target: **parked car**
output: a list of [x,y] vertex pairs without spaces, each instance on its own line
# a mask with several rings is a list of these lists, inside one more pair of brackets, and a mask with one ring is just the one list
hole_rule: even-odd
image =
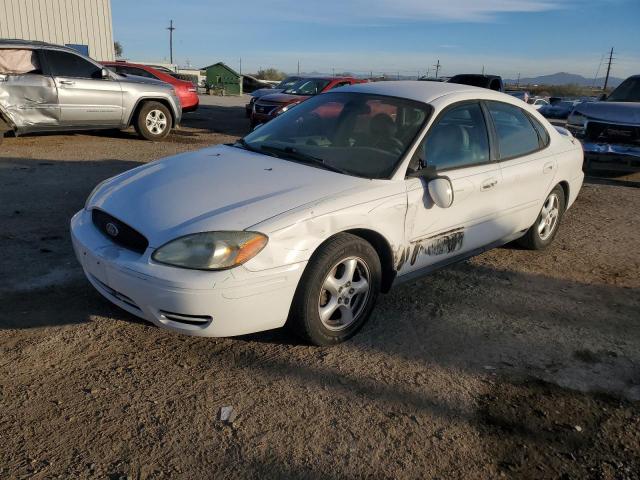
[[530,97],[530,93],[526,91],[516,90],[508,90],[504,92],[509,95],[519,99],[526,103],[528,103]]
[[576,198],[583,182],[581,145],[565,130],[557,131],[544,118],[512,97],[489,90],[447,83],[399,81],[346,86],[313,97],[257,129],[233,145],[220,145],[146,164],[105,181],[94,189],[83,208],[70,220],[74,250],[90,282],[106,298],[122,308],[161,327],[199,336],[231,336],[281,327],[286,323],[305,340],[318,345],[336,344],[354,335],[370,316],[379,293],[388,291],[392,286],[514,240],[530,249],[543,249],[553,242],[563,215]]
[[152,140],[162,139],[180,122],[182,111],[177,93],[171,85],[151,78],[122,76],[110,71],[95,61],[69,48],[41,42],[18,40],[0,40],[0,120],[17,135],[35,132],[126,128],[133,125],[142,137]]
[[546,105],[541,106],[538,110],[543,116],[549,119],[558,119],[563,120],[567,119],[570,114],[573,110],[576,104],[576,101],[568,100],[560,100],[552,104]]
[[277,94],[272,94],[263,96],[255,102],[250,117],[250,126],[254,127],[259,124],[265,123],[311,97],[338,87],[366,82],[366,80],[357,79],[352,77],[316,77],[312,78],[304,78],[282,92]]
[[504,85],[501,77],[496,75],[472,74],[458,74],[450,78],[447,82],[474,86],[489,89],[502,92],[504,91]]
[[528,102],[531,105],[536,109],[538,110],[544,106],[546,106],[550,105],[548,101],[543,98],[530,98]]
[[199,103],[197,88],[192,82],[179,79],[167,72],[151,66],[120,61],[114,62],[100,62],[107,68],[121,75],[128,76],[135,76],[154,79],[165,82],[173,86],[179,98],[183,113],[197,110]]
[[577,105],[567,120],[567,128],[582,140],[587,168],[599,168],[627,170],[634,170],[640,167],[640,74],[628,78],[623,82],[608,96],[597,102],[585,102]]
[[245,109],[246,117],[250,118],[253,108],[253,103],[263,96],[282,92],[287,89],[291,87],[303,78],[299,76],[289,76],[273,87],[263,88],[256,90],[251,93],[251,98],[249,102],[245,105]]

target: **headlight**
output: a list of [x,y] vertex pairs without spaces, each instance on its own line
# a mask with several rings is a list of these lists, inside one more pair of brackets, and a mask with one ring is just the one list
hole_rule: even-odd
[[577,113],[571,113],[567,119],[567,123],[572,125],[584,127],[585,124],[587,120],[587,117],[581,114]]
[[239,231],[219,231],[217,232],[205,232],[188,235],[169,242],[156,250],[152,255],[152,259],[157,262],[183,268],[207,270],[222,270],[232,268],[241,265],[257,255],[266,245],[269,237],[257,232]]
[[88,207],[88,206],[96,193],[109,179],[105,179],[95,186],[87,198],[84,205],[85,211]]

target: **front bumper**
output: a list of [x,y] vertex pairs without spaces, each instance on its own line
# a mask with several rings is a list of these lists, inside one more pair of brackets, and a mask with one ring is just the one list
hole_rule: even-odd
[[241,266],[232,270],[212,272],[175,268],[157,264],[149,260],[153,249],[149,248],[141,255],[116,245],[95,228],[91,220],[90,212],[82,210],[71,219],[71,235],[75,253],[89,281],[106,298],[123,309],[158,326],[189,335],[216,337],[241,335],[281,327],[286,321],[294,294],[306,263],[304,262],[259,272],[252,272]]

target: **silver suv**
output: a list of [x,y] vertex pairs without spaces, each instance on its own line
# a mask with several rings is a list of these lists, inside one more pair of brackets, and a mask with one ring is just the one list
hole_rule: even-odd
[[0,39],[0,139],[7,130],[13,130],[16,135],[34,132],[99,129],[123,129],[134,126],[139,135],[150,140],[162,139],[180,122],[182,111],[175,91],[171,85],[154,79],[132,76],[122,76],[107,69],[98,63],[69,48],[42,42]]

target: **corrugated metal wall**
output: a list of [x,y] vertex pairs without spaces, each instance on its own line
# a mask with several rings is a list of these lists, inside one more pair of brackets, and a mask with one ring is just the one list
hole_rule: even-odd
[[0,38],[38,40],[59,44],[75,44],[88,45],[90,56],[97,60],[114,60],[111,7],[110,0],[0,0]]

